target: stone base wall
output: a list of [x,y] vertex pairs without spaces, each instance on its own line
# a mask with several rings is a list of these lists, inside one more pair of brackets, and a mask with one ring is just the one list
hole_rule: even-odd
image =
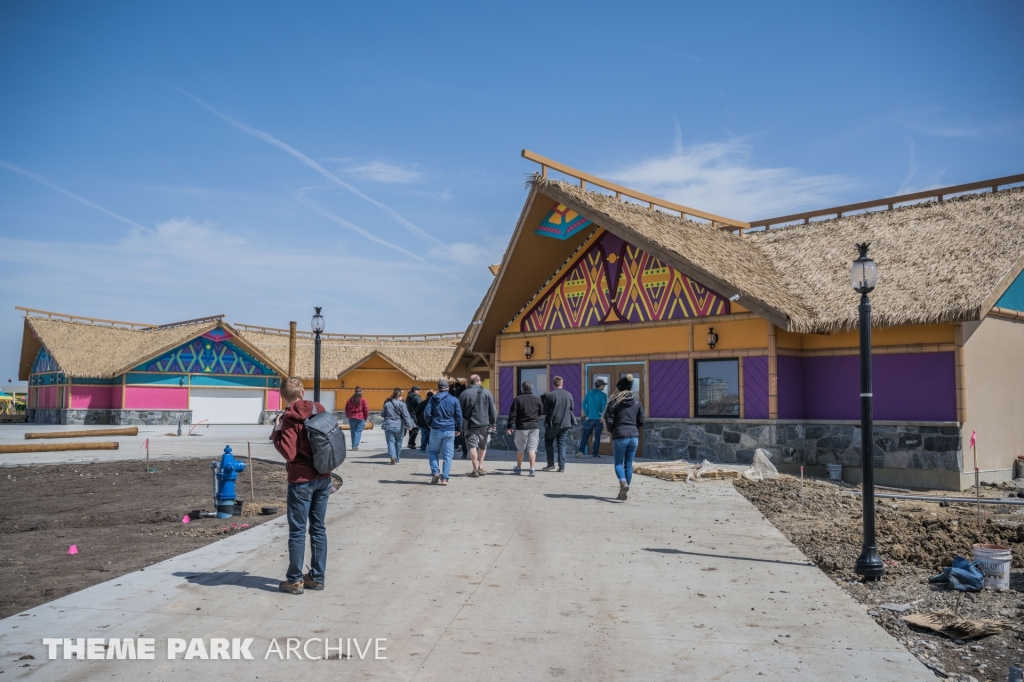
[[[828,462],[859,468],[861,461],[859,422],[770,421],[711,419],[649,419],[644,429],[643,457],[654,459],[685,459],[698,462],[706,459],[715,463],[751,463],[756,449],[762,448],[771,453],[771,461],[778,466],[822,466]],[[883,468],[954,471],[963,471],[963,444],[960,424],[937,422],[875,422],[874,427],[874,466]],[[515,450],[513,438],[506,433],[508,417],[498,417],[498,433],[492,441],[492,449]],[[576,454],[583,429],[581,423],[573,427],[568,454]]]
[[83,425],[167,425],[176,427],[180,420],[184,427],[190,426],[192,417],[191,410],[153,410],[85,409],[44,409],[32,408],[27,410],[27,422],[38,424]]

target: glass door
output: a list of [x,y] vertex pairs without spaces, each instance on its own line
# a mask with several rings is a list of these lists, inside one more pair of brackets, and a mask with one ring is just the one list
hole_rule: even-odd
[[[633,378],[632,390],[643,405],[645,400],[646,380],[643,363],[617,363],[615,364],[595,364],[587,366],[588,390],[594,387],[594,382],[598,379],[602,379],[606,382],[605,391],[610,396],[617,392],[616,386],[619,380],[632,373]],[[601,439],[600,454],[611,456],[612,452],[611,433],[604,427]],[[642,456],[643,440],[643,434],[642,429],[638,448],[637,457]]]

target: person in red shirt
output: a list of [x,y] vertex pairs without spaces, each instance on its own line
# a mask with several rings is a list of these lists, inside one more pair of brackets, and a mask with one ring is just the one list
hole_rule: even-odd
[[[303,421],[312,416],[315,404],[319,413],[326,411],[323,405],[304,399],[304,387],[299,379],[291,377],[282,382],[280,394],[286,405],[285,412],[277,417],[270,437],[276,449],[286,460],[288,488],[287,505],[289,563],[285,580],[279,584],[280,591],[292,594],[302,594],[305,589],[324,590],[327,549],[325,518],[331,489],[330,473],[319,474],[314,467],[311,449]],[[311,550],[310,571],[304,575],[302,568],[308,521]]]
[[366,422],[370,414],[367,401],[363,397],[363,392],[361,388],[357,386],[352,396],[347,402],[345,408],[345,412],[349,422],[352,446],[352,451],[357,451]]

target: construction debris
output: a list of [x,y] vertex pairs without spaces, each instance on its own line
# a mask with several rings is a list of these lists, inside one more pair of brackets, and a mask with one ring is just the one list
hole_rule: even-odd
[[131,436],[138,436],[138,426],[131,427],[67,431],[27,432],[24,436],[26,440],[90,437]]
[[0,445],[0,454],[36,452],[70,451],[87,450],[115,450],[119,449],[119,442],[87,442],[65,443],[27,444],[5,445]]
[[769,459],[769,453],[762,449],[757,449],[751,467],[744,471],[719,467],[707,460],[702,461],[698,466],[686,460],[675,460],[663,462],[645,462],[634,465],[633,472],[672,481],[694,481],[730,479],[734,480],[745,479],[755,481],[778,478],[778,472]]
[[943,609],[932,613],[907,615],[902,618],[906,623],[931,630],[945,635],[953,640],[971,640],[997,634],[1012,626],[1011,622],[999,619],[980,619],[960,618],[954,612],[947,609]]

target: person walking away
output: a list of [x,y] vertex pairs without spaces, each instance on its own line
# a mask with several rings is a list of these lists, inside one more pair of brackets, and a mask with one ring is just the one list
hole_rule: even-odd
[[483,465],[490,434],[496,429],[497,412],[492,393],[483,387],[480,376],[473,373],[470,377],[470,385],[458,396],[463,415],[463,437],[467,445],[473,469],[469,476],[474,477],[486,475]]
[[555,469],[555,460],[557,452],[558,472],[565,472],[565,457],[571,428],[576,422],[574,412],[574,402],[572,394],[562,388],[564,380],[559,376],[555,376],[552,381],[554,389],[541,397],[542,406],[545,417],[545,447],[547,458],[546,472]]
[[620,484],[619,500],[626,501],[632,477],[633,464],[639,441],[640,429],[645,425],[645,415],[638,397],[632,392],[633,378],[631,374],[620,379],[616,386],[617,392],[610,397],[605,412],[604,419],[612,439],[613,447],[615,472]]
[[[319,474],[314,466],[311,448],[303,422],[315,413],[326,411],[323,405],[304,399],[304,390],[301,380],[291,376],[282,382],[280,394],[286,405],[285,411],[276,418],[270,438],[274,446],[287,462],[287,518],[289,530],[288,543],[289,560],[285,580],[279,583],[279,590],[294,595],[302,594],[305,589],[324,590],[327,550],[325,519],[331,488],[330,473]],[[304,575],[302,571],[308,522],[311,551],[310,572]]]
[[407,408],[410,414],[416,422],[413,427],[409,432],[408,449],[416,449],[416,439],[419,432],[419,424],[416,420],[417,411],[419,406],[423,401],[419,394],[420,390],[419,386],[413,384],[405,400]]
[[382,427],[384,431],[390,459],[390,464],[394,465],[400,462],[403,441],[405,436],[415,425],[406,404],[402,399],[403,392],[401,388],[395,388],[392,395],[385,401],[382,411]]
[[582,438],[579,445],[580,452],[585,456],[587,452],[587,445],[589,438],[593,433],[593,444],[591,453],[594,458],[599,458],[600,443],[603,427],[604,412],[609,398],[604,388],[607,384],[604,379],[599,378],[594,383],[594,387],[586,395],[581,406],[584,419]]
[[428,403],[435,393],[432,391],[428,391],[425,397],[416,408],[415,418],[420,430],[420,452],[426,452],[428,446],[430,431],[429,427],[426,422],[424,413]]
[[[433,483],[441,482],[442,485],[448,485],[454,451],[454,440],[462,428],[463,416],[459,400],[450,394],[447,380],[442,379],[438,381],[438,392],[428,402],[424,412],[424,417],[430,432],[428,451]],[[439,458],[443,458],[443,469],[439,464]]]
[[[454,446],[457,449],[461,449],[462,455],[462,459],[468,459],[468,452],[465,434],[464,430],[461,435],[457,434],[455,439]],[[456,380],[450,384],[450,392],[455,398],[460,399],[462,393],[468,388],[460,382]]]
[[352,446],[352,451],[358,451],[362,433],[364,429],[366,420],[369,418],[369,410],[367,402],[363,397],[363,392],[361,388],[357,386],[353,394],[347,402],[345,408],[345,414],[349,421]]
[[524,381],[521,386],[521,393],[513,401],[509,409],[508,420],[508,434],[513,434],[517,452],[516,466],[512,469],[514,474],[521,475],[524,454],[528,455],[529,463],[529,476],[535,476],[535,467],[536,455],[539,443],[539,422],[543,412],[541,400],[533,392],[532,382]]

